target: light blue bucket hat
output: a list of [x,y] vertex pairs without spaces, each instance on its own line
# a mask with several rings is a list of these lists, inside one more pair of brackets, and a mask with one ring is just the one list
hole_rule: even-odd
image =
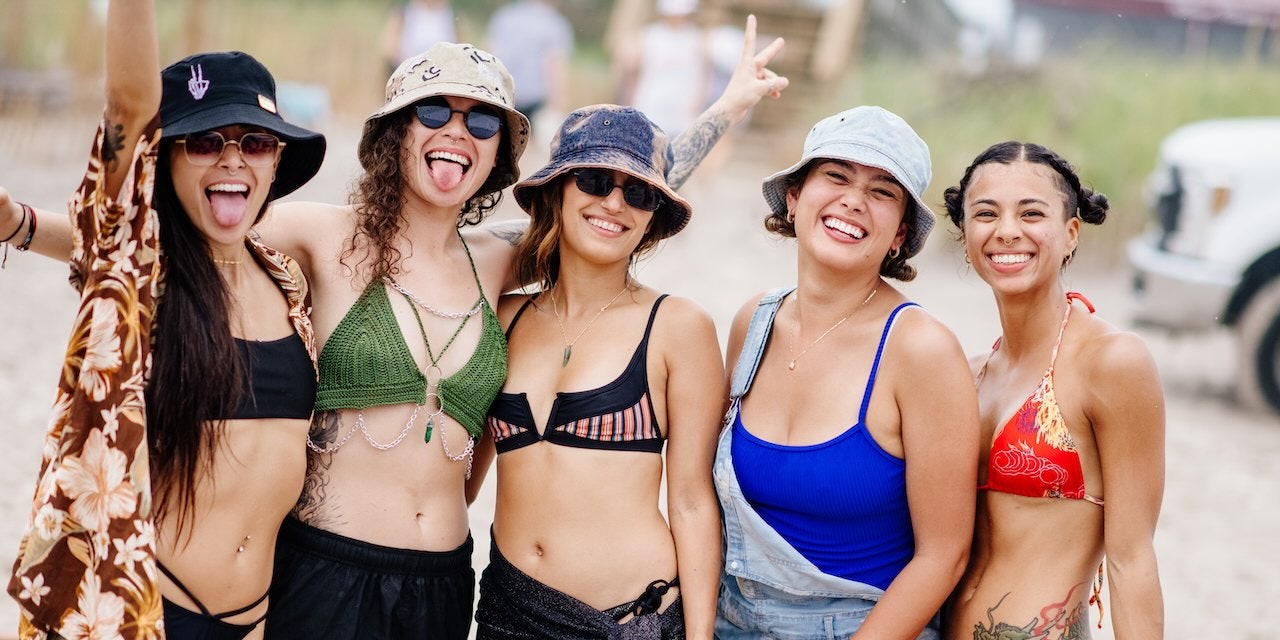
[[666,178],[674,162],[674,156],[667,135],[641,112],[631,107],[603,104],[585,107],[575,111],[566,118],[551,143],[551,158],[549,163],[529,178],[515,185],[513,193],[519,205],[528,212],[534,191],[566,172],[579,168],[600,168],[616,170],[645,181],[662,192],[662,202],[654,213],[653,224],[657,239],[664,239],[677,233],[687,225],[691,215],[691,206],[671,188]]
[[765,179],[762,186],[763,194],[774,215],[785,216],[787,212],[786,195],[786,179],[815,159],[843,160],[888,171],[908,192],[916,215],[916,226],[903,245],[904,256],[910,257],[919,253],[935,223],[935,215],[923,202],[921,196],[931,180],[931,161],[928,146],[902,118],[880,107],[872,106],[859,106],[825,118],[811,129],[804,143],[802,158],[796,164]]

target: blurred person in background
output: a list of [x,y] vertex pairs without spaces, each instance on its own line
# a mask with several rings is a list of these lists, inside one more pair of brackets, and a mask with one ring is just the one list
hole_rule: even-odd
[[656,9],[658,18],[634,33],[621,44],[615,64],[615,72],[619,80],[620,103],[635,107],[656,123],[671,137],[679,136],[698,116],[707,102],[708,90],[711,86],[711,61],[706,35],[696,21],[698,0],[657,0]]
[[729,408],[716,453],[714,478],[724,517],[725,555],[715,632],[717,638],[938,638],[938,611],[963,571],[971,538],[977,446],[977,402],[962,350],[953,334],[884,279],[913,280],[917,270],[906,261],[920,252],[935,220],[921,199],[931,177],[929,148],[901,118],[878,107],[862,106],[827,117],[811,128],[798,163],[764,180],[763,191],[771,212],[764,223],[771,232],[796,239],[798,285],[770,291],[744,304],[732,323],[726,363],[733,363]]
[[990,146],[969,165],[958,185],[944,193],[948,215],[959,230],[967,262],[991,288],[999,311],[1002,333],[989,355],[972,360],[981,409],[981,443],[977,526],[969,565],[949,605],[947,638],[1028,637],[1058,640],[1090,637],[1089,604],[1100,603],[1104,559],[1110,579],[1112,622],[1116,639],[1163,638],[1163,606],[1153,542],[1164,486],[1164,400],[1153,358],[1139,337],[1119,330],[1093,315],[1094,307],[1083,295],[1065,290],[1063,274],[1078,249],[1081,223],[1103,224],[1109,205],[1107,198],[1083,185],[1074,168],[1058,154],[1040,145],[1011,141]]
[[494,13],[488,24],[487,39],[490,50],[500,59],[505,61],[516,85],[516,108],[528,117],[533,125],[535,138],[550,139],[548,135],[538,135],[544,121],[552,128],[562,119],[570,102],[570,62],[574,49],[574,37],[571,25],[559,11],[557,0],[513,0]]
[[[326,149],[324,136],[283,121],[276,111],[274,79],[260,63],[242,52],[196,54],[160,70],[153,3],[149,0],[113,0],[107,9],[105,107],[86,174],[70,205],[70,216],[46,213],[44,218],[0,189],[4,228],[17,228],[5,241],[71,260],[72,283],[83,295],[58,390],[29,525],[9,587],[21,607],[20,634],[25,638],[129,637],[220,638],[262,637],[279,527],[296,500],[305,476],[305,440],[316,389],[315,342],[305,307],[306,285],[294,261],[256,240],[249,231],[274,199],[298,189],[318,171]],[[36,239],[37,221],[50,223],[59,232]]]
[[382,44],[382,54],[387,74],[394,72],[403,61],[424,51],[439,42],[456,42],[460,40],[454,12],[448,0],[398,0],[391,9],[384,24]]

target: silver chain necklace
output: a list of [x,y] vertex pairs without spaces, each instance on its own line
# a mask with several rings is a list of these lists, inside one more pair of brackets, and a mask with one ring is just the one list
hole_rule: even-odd
[[482,299],[478,300],[472,308],[466,311],[460,312],[450,312],[437,309],[430,305],[389,276],[384,276],[383,281],[405,297],[411,300],[421,308],[438,317],[442,318],[455,320],[473,316],[481,310],[482,306]]

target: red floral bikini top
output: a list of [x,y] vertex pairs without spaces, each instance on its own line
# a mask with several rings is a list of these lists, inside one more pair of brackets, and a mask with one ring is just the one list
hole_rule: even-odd
[[[1056,400],[1053,380],[1054,364],[1071,311],[1073,300],[1081,300],[1092,314],[1095,310],[1092,304],[1079,293],[1067,292],[1068,304],[1052,354],[1050,363],[1039,385],[1015,413],[995,434],[987,465],[987,483],[977,488],[1031,497],[1078,499],[1102,506],[1103,499],[1087,494],[1079,455]],[[975,381],[980,385],[986,368],[985,363]],[[997,339],[992,352],[998,350],[1001,342]]]

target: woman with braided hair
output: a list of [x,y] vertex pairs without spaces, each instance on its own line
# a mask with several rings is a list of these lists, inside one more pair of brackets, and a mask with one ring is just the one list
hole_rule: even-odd
[[1083,186],[1073,167],[1055,152],[1033,143],[1005,142],[991,146],[972,162],[958,185],[944,192],[949,219],[959,228],[967,262],[992,289],[1000,314],[1002,335],[988,355],[973,360],[980,402],[983,448],[980,457],[976,531],[969,566],[952,597],[946,626],[948,639],[997,638],[1013,631],[1044,639],[1089,638],[1089,604],[1099,601],[1104,557],[1110,584],[1113,628],[1118,639],[1163,637],[1163,606],[1152,539],[1162,499],[1164,474],[1164,403],[1157,371],[1147,348],[1135,334],[1120,331],[1092,314],[1095,308],[1082,294],[1067,291],[1062,277],[1079,244],[1081,223],[1102,224],[1109,206],[1106,196]]

